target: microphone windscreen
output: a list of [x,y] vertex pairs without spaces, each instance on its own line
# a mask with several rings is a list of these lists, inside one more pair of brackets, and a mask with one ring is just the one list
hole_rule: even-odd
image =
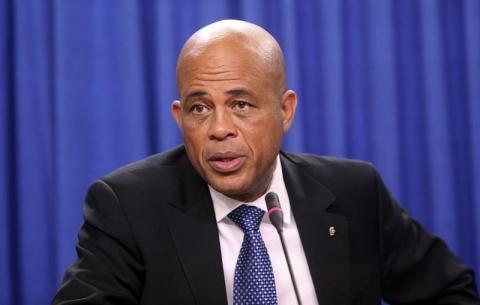
[[266,194],[265,199],[267,207],[268,211],[269,210],[274,207],[281,208],[278,196],[277,194],[273,192],[270,192]]
[[275,192],[270,192],[266,194],[265,199],[268,211],[268,216],[272,224],[274,225],[278,232],[282,232],[283,230],[283,211],[282,211],[278,196]]

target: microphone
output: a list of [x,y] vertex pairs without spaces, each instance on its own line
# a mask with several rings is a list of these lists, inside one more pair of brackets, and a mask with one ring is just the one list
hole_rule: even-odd
[[293,285],[297,301],[299,305],[302,305],[299,294],[296,281],[293,272],[289,256],[284,239],[283,234],[283,211],[282,211],[278,196],[275,192],[270,192],[266,194],[265,199],[267,207],[267,214],[272,224],[276,229],[279,235],[285,257]]
[[276,229],[279,234],[284,232],[283,231],[283,212],[281,208],[277,194],[273,192],[268,192],[270,193],[266,194],[265,200],[267,205],[268,215],[269,218],[271,222]]

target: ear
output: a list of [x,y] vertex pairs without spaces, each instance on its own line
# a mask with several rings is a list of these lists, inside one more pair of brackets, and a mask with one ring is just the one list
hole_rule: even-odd
[[288,131],[293,121],[295,114],[297,103],[297,98],[296,93],[292,90],[288,90],[283,94],[282,99],[281,110],[282,114],[283,122],[282,120],[283,126],[283,131],[286,132]]
[[171,105],[171,111],[172,115],[176,122],[178,127],[182,130],[182,121],[181,110],[182,112],[180,101],[178,100],[174,100]]

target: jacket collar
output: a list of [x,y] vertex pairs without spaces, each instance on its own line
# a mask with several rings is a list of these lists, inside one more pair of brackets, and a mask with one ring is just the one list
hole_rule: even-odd
[[[285,153],[281,153],[281,158],[285,180],[293,213],[307,260],[319,303],[324,304],[334,304],[339,305],[348,303],[349,293],[349,283],[348,279],[349,261],[348,224],[346,217],[328,212],[328,208],[335,202],[336,196],[325,186],[308,173],[312,171],[312,165],[306,162],[303,158]],[[318,167],[313,167],[314,172],[322,169]]]
[[197,304],[221,304],[226,305],[227,301],[218,231],[211,199],[207,186],[188,160],[185,165],[178,168],[180,176],[179,183],[168,208],[168,224],[171,235],[186,276]]

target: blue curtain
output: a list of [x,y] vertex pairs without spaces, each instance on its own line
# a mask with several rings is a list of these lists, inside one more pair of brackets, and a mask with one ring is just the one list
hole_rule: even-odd
[[174,80],[176,57],[184,40],[201,26],[220,19],[236,18],[258,23],[277,37],[286,54],[289,86],[299,94],[300,102],[296,120],[285,141],[285,149],[369,160],[377,166],[395,197],[433,232],[441,236],[464,261],[480,273],[480,0],[328,1],[269,1],[247,0],[240,1],[132,0],[103,1],[51,0],[0,0],[0,304],[46,304],[54,293],[66,267],[74,260],[76,233],[81,223],[81,210],[86,189],[92,180],[119,166],[180,143],[181,138],[168,108],[176,95]]

